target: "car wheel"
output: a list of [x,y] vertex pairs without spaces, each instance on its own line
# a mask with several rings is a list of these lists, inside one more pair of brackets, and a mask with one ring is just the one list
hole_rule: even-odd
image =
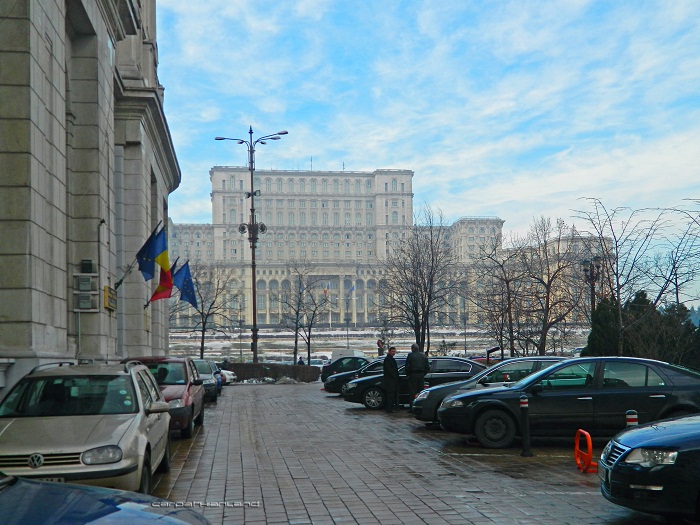
[[196,418],[194,420],[194,424],[198,426],[202,426],[204,422],[204,406],[202,405],[200,412]]
[[363,402],[365,406],[369,409],[377,409],[381,408],[384,404],[384,392],[377,388],[371,388],[364,392],[363,398]]
[[182,428],[180,432],[182,438],[189,438],[192,436],[194,427],[193,416],[192,412],[191,414],[190,412],[186,426]]
[[157,472],[164,473],[169,472],[170,468],[170,456],[171,452],[170,448],[170,438],[169,433],[166,439],[166,447],[164,455],[160,463],[157,468]]
[[139,487],[137,492],[145,494],[150,494],[151,486],[151,476],[150,453],[146,452],[142,468],[142,472]]
[[344,383],[341,387],[340,395],[343,396],[344,396],[347,389],[348,383]]
[[505,448],[511,445],[514,441],[516,430],[515,424],[512,418],[506,413],[501,410],[488,410],[479,416],[476,421],[475,428],[475,434],[479,442],[486,448]]

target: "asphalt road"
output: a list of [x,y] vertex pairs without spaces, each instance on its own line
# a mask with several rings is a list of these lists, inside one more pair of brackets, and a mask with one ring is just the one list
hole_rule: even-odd
[[[226,386],[218,402],[207,404],[204,427],[197,427],[191,439],[172,438],[172,472],[155,477],[155,495],[202,512],[213,524],[265,523],[292,524],[519,524],[573,524],[644,525],[667,523],[663,518],[637,513],[609,503],[600,494],[597,474],[578,471],[573,454],[573,441],[532,441],[532,457],[522,457],[520,447],[497,451],[487,450],[468,442],[464,436],[425,426],[405,412],[391,414],[369,410],[323,392],[321,383],[283,385],[271,384]],[[594,445],[597,457],[603,442]]]

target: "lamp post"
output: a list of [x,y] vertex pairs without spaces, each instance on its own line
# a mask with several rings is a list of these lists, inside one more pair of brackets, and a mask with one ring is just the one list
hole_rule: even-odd
[[250,178],[250,192],[245,193],[246,198],[251,198],[250,216],[248,223],[241,223],[238,229],[241,234],[248,233],[248,238],[251,249],[252,316],[252,330],[251,351],[254,364],[258,362],[257,346],[258,338],[257,315],[256,278],[256,249],[258,238],[258,234],[263,234],[267,231],[267,227],[262,223],[256,221],[254,201],[254,196],[260,196],[260,190],[255,190],[254,185],[255,153],[255,146],[258,144],[266,144],[266,140],[277,140],[281,139],[281,135],[286,135],[288,131],[282,131],[272,134],[263,136],[253,140],[253,133],[252,126],[249,127],[249,140],[224,137],[215,137],[215,140],[231,140],[235,141],[239,144],[245,144],[248,150]]
[[596,306],[596,284],[601,277],[602,257],[596,256],[591,260],[583,260],[581,263],[581,269],[584,276],[584,280],[590,287],[590,300],[591,322],[592,322]]

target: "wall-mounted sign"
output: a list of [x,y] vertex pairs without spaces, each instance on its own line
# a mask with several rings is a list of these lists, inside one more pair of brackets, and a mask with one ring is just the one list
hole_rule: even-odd
[[104,288],[104,307],[109,310],[114,311],[117,309],[117,294],[116,290],[110,287],[105,285]]

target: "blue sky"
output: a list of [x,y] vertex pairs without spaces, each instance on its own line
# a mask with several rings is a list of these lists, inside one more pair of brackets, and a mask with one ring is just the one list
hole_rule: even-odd
[[700,198],[700,2],[694,0],[538,1],[286,0],[281,2],[158,0],[159,81],[165,86],[165,109],[182,173],[182,184],[170,197],[170,215],[175,222],[211,223],[209,169],[215,165],[247,166],[246,147],[212,140],[218,135],[246,138],[250,124],[257,136],[288,129],[290,135],[257,148],[256,165],[262,169],[374,170],[380,168],[412,169],[416,205],[428,204],[442,211],[449,221],[465,216],[500,216],[506,232],[522,233],[540,216],[576,223],[574,210],[589,209],[584,198],[600,198],[607,207],[643,208],[680,205],[688,198]]

